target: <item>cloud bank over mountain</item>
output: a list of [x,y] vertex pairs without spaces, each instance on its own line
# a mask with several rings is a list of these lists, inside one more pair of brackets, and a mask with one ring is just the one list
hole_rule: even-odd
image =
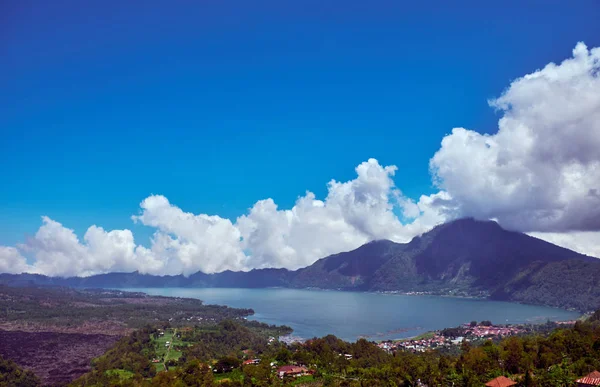
[[600,49],[589,50],[580,42],[573,51],[573,57],[558,65],[552,63],[540,70],[515,80],[499,98],[490,101],[490,105],[503,113],[497,134],[485,135],[462,128],[456,128],[442,140],[442,147],[432,158],[430,164],[435,183],[442,189],[450,193],[459,214],[484,218],[495,218],[505,227],[522,231],[541,231],[552,232],[600,230],[600,107]]
[[310,191],[299,197],[292,209],[280,209],[272,199],[260,200],[234,222],[216,215],[188,213],[160,195],[150,196],[141,201],[139,214],[132,216],[133,221],[156,229],[148,247],[138,244],[130,230],[107,230],[92,225],[80,241],[74,231],[47,217],[42,217],[42,225],[35,235],[16,247],[0,246],[0,272],[34,272],[60,276],[83,275],[115,271],[135,271],[153,274],[190,274],[199,270],[209,273],[222,271],[270,267],[296,268],[305,266],[326,255],[353,249],[371,240],[382,239],[405,242],[444,221],[466,216],[482,219],[495,219],[506,228],[525,232],[580,252],[598,256],[600,236],[600,73],[600,48],[590,49],[580,42],[573,51],[573,56],[559,64],[549,64],[542,69],[513,81],[500,97],[489,102],[492,107],[502,112],[496,135],[486,135],[463,128],[456,128],[442,140],[441,147],[430,160],[432,179],[439,192],[415,201],[403,195],[393,180],[397,166],[382,166],[376,159],[369,159],[356,167],[356,178],[347,182],[329,181],[327,196],[321,200]]

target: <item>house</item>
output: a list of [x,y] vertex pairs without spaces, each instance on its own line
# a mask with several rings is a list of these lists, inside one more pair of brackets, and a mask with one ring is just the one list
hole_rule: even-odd
[[301,366],[287,365],[285,366],[279,367],[277,370],[277,375],[281,378],[282,378],[286,376],[291,376],[295,377],[307,375],[309,372],[308,368]]
[[600,372],[596,371],[593,371],[593,372],[581,378],[576,381],[577,385],[577,387],[593,387],[600,386]]
[[256,358],[258,359],[250,359],[243,362],[244,365],[255,365],[260,363],[260,359]]
[[452,344],[457,345],[461,344],[465,339],[463,336],[458,336],[460,337],[455,338],[457,339],[451,340]]
[[485,384],[486,387],[507,387],[516,385],[517,383],[510,379],[504,376],[500,376],[490,381]]

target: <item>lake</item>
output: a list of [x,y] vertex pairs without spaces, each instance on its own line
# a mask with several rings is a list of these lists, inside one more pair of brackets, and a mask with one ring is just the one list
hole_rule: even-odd
[[354,292],[286,289],[171,288],[136,288],[120,290],[136,291],[154,295],[194,298],[201,299],[207,304],[216,304],[242,308],[252,308],[256,314],[248,318],[271,324],[288,325],[294,329],[294,335],[305,339],[333,334],[345,340],[352,341],[363,336],[370,340],[379,340],[411,337],[428,331],[457,326],[474,320],[478,321],[489,320],[496,324],[515,323],[542,323],[549,319],[555,321],[563,321],[575,319],[581,314],[554,308],[495,301],[434,296],[387,294]]

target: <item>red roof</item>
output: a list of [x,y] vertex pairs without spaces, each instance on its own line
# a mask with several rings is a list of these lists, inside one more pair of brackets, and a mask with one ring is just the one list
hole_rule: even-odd
[[485,384],[485,386],[490,387],[507,387],[516,385],[517,383],[510,379],[504,376],[500,376],[492,380]]
[[292,374],[306,372],[309,370],[306,367],[289,365],[279,367],[277,371],[279,373],[287,373]]
[[600,386],[600,372],[596,371],[593,371],[593,372],[577,380],[576,382],[580,384],[584,384],[592,386]]

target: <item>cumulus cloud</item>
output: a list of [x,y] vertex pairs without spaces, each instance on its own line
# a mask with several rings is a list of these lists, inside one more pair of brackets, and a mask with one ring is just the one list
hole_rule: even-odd
[[153,195],[142,201],[140,215],[131,217],[133,220],[157,229],[152,241],[151,252],[162,257],[165,262],[165,271],[171,274],[176,273],[189,274],[199,270],[209,273],[227,270],[240,270],[246,268],[246,257],[240,246],[240,232],[228,219],[204,214],[195,215],[184,211],[170,203],[166,197],[158,195]]
[[[423,221],[405,226],[394,213],[394,208],[409,202],[395,186],[392,178],[397,168],[393,166],[381,166],[377,160],[370,159],[356,167],[357,178],[347,182],[329,181],[328,194],[324,200],[318,200],[311,191],[298,198],[292,209],[280,209],[272,199],[259,200],[249,209],[248,213],[237,218],[235,224],[218,216],[187,213],[171,203],[163,196],[150,196],[141,203],[141,214],[133,217],[135,221],[158,229],[153,241],[151,251],[156,255],[173,262],[173,272],[182,271],[187,274],[200,270],[204,272],[216,272],[226,270],[247,270],[255,268],[275,267],[298,268],[311,264],[316,260],[330,254],[353,249],[373,239],[387,239],[406,242],[417,232],[422,232],[433,225]],[[416,216],[422,213],[418,203],[410,203],[416,207]],[[423,213],[429,210],[424,206]]]
[[551,63],[542,69],[515,80],[499,98],[490,101],[490,105],[503,113],[497,133],[491,136],[462,128],[456,128],[442,140],[441,148],[432,158],[430,164],[435,183],[450,195],[455,205],[456,216],[472,216],[485,219],[495,218],[504,226],[513,230],[553,232],[600,230],[600,48],[590,50],[580,42],[573,51],[573,56],[558,65]]
[[589,50],[582,42],[573,49],[573,56],[559,64],[551,63],[539,70],[513,81],[500,97],[490,101],[490,105],[502,113],[496,134],[489,135],[458,127],[442,140],[440,148],[430,160],[431,177],[440,192],[421,196],[417,202],[403,195],[392,180],[398,167],[381,165],[376,159],[370,159],[356,167],[356,178],[345,182],[330,180],[326,197],[319,200],[311,191],[299,197],[291,209],[282,209],[271,199],[258,200],[249,210],[234,221],[214,215],[187,213],[160,195],[149,196],[140,203],[140,213],[132,217],[133,221],[156,229],[148,246],[137,245],[130,230],[106,230],[94,225],[87,230],[81,241],[72,230],[47,217],[35,235],[16,247],[0,246],[0,272],[20,272],[25,271],[64,276],[135,270],[152,274],[190,274],[199,270],[207,273],[270,267],[299,268],[330,254],[353,249],[370,240],[383,239],[405,242],[442,222],[464,216],[497,220],[503,227],[524,232],[589,255],[599,256],[600,214],[600,49]]
[[396,187],[392,179],[397,169],[395,166],[381,166],[376,159],[370,159],[356,167],[357,178],[347,182],[330,181],[328,185],[328,195],[323,201],[316,199],[314,194],[310,192],[299,198],[291,210],[279,210],[273,200],[269,199],[257,202],[250,210],[248,214],[238,218],[236,224],[243,238],[243,247],[250,252],[252,267],[302,267],[312,263],[317,259],[337,252],[351,250],[371,240],[382,239],[404,242],[435,224],[422,221],[404,226],[394,212],[394,208],[410,208],[411,215],[418,217],[422,211],[428,211],[403,196]]
[[[35,235],[16,247],[3,247],[0,251],[1,270],[15,272],[27,271],[56,276],[88,275],[107,272],[127,272],[136,271],[153,274],[190,274],[199,271],[208,273],[271,267],[299,268],[327,255],[353,249],[371,240],[384,239],[405,242],[443,220],[432,205],[436,200],[426,196],[416,203],[403,196],[392,180],[397,168],[393,166],[382,166],[374,158],[356,166],[356,178],[346,182],[331,180],[328,184],[328,195],[321,201],[310,191],[299,197],[292,209],[280,209],[272,199],[260,200],[234,222],[219,216],[186,212],[161,195],[152,195],[141,201],[139,214],[132,216],[132,220],[155,229],[149,247],[137,245],[130,230],[117,230],[107,231],[95,225],[91,226],[80,241],[74,231],[47,217],[42,217],[43,223]],[[403,225],[395,214],[395,209],[416,218],[412,223]],[[29,266],[20,252],[32,258],[33,263]]]
[[13,247],[4,246],[0,246],[0,273],[10,273],[33,272],[34,270],[27,263],[25,257],[23,257],[17,249]]
[[42,218],[43,224],[34,236],[27,239],[25,243],[18,245],[20,250],[34,258],[34,264],[22,270],[58,276],[85,275],[110,271],[134,271],[137,266],[133,234],[128,230],[114,230],[107,232],[100,227],[92,226],[86,231],[82,243],[74,232],[74,231],[45,216]]

